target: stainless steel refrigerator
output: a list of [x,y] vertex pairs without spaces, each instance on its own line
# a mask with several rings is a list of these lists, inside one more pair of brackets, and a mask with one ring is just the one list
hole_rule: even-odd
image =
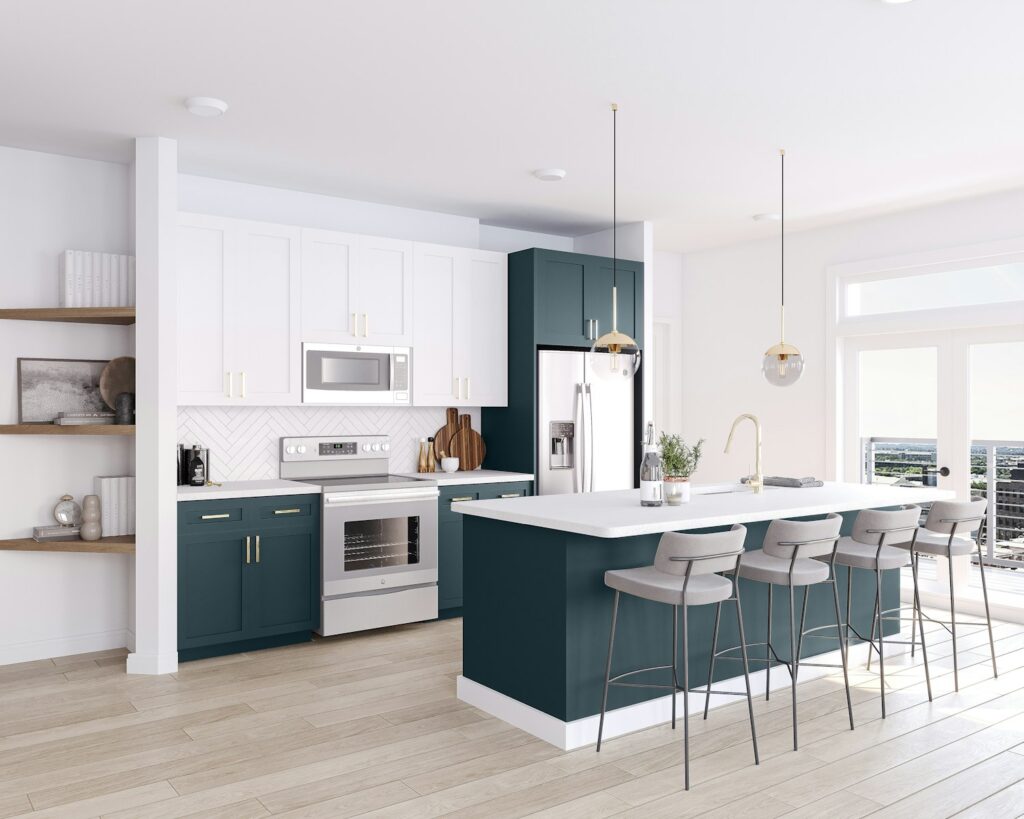
[[601,366],[608,355],[577,351],[541,350],[538,354],[538,400],[537,487],[540,495],[629,489],[635,486],[635,469],[634,440],[637,434],[634,421],[635,391],[638,378],[607,380],[595,374],[592,368]]

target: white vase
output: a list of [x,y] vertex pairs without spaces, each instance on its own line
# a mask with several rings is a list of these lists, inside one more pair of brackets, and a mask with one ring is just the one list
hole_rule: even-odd
[[100,501],[98,495],[88,495],[84,497],[82,507],[82,522],[80,532],[81,539],[87,541],[96,541],[102,536],[100,506]]
[[691,485],[689,479],[672,476],[668,476],[663,480],[664,496],[668,505],[675,506],[690,502],[691,496]]

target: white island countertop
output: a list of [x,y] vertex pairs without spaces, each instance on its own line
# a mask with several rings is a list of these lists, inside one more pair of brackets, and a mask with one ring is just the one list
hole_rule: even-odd
[[640,489],[568,495],[552,495],[453,503],[451,509],[462,514],[604,538],[616,538],[705,528],[733,524],[934,501],[955,498],[955,493],[949,490],[827,482],[823,487],[801,488],[766,487],[762,494],[755,494],[748,488],[737,485],[693,486],[691,502],[678,506],[640,507]]
[[200,487],[178,486],[178,501],[213,500],[234,499],[238,498],[280,496],[311,494],[321,494],[321,486],[295,481],[274,479],[270,480],[234,481]]
[[440,486],[468,484],[486,484],[528,481],[534,480],[533,474],[481,469],[469,471],[457,471],[453,473],[438,472],[432,473],[399,473],[404,477],[434,481]]

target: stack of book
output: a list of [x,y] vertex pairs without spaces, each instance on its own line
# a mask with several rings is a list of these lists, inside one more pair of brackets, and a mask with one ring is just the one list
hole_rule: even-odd
[[135,534],[135,477],[109,477],[103,476],[94,478],[94,492],[100,498],[101,530],[104,537]]
[[103,425],[114,424],[115,416],[114,412],[100,411],[90,412],[60,412],[54,422],[55,424],[60,425],[72,426],[77,425]]
[[61,307],[127,307],[135,305],[135,257],[126,255],[96,252],[67,250],[60,256],[59,303]]

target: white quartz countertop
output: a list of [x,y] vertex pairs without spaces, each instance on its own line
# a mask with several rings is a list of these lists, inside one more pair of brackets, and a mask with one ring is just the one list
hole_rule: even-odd
[[437,472],[433,473],[405,473],[401,476],[411,478],[433,480],[440,486],[471,484],[483,484],[502,483],[522,481],[531,481],[535,478],[533,474],[480,469],[469,471],[459,471],[452,473]]
[[280,496],[310,494],[320,494],[322,487],[296,481],[279,480],[263,480],[224,482],[223,484],[198,487],[178,486],[178,501],[229,499],[252,497]]
[[691,502],[680,506],[640,507],[640,489],[569,495],[552,495],[453,503],[451,508],[458,513],[603,538],[616,538],[705,528],[732,524],[933,501],[954,498],[956,493],[948,490],[827,482],[823,487],[803,488],[768,487],[759,495],[740,485],[693,486]]

